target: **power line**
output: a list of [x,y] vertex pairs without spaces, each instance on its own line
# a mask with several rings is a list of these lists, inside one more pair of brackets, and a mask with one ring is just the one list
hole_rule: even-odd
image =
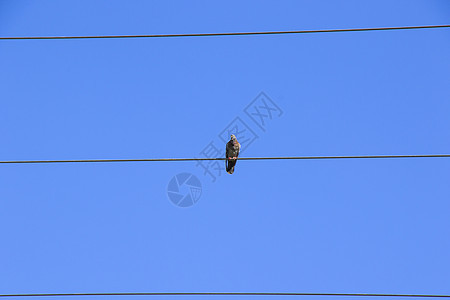
[[285,31],[273,31],[251,32],[239,32],[217,33],[202,33],[180,34],[156,34],[134,35],[108,35],[86,36],[39,36],[17,37],[0,37],[0,40],[34,40],[67,39],[106,39],[129,38],[158,38],[181,37],[200,37],[223,36],[237,36],[260,35],[298,34],[317,33],[353,32],[370,31],[402,30],[415,29],[449,28],[450,25],[425,25],[423,26],[413,26],[391,27],[360,28],[340,29],[305,30]]
[[397,297],[420,298],[450,298],[450,295],[415,294],[382,294],[360,293],[260,293],[218,292],[176,293],[172,293],[166,292],[168,293],[54,293],[32,294],[0,294],[0,297],[44,297],[67,296],[339,296],[362,297]]
[[[153,158],[151,159],[95,159],[73,160],[31,160],[9,161],[0,161],[0,164],[32,164],[43,163],[41,164],[50,163],[84,163],[127,162],[157,162],[180,161],[203,161],[222,160],[226,160],[226,158]],[[450,154],[427,154],[423,155],[375,155],[353,156],[304,156],[282,157],[246,157],[238,158],[238,160],[307,160],[330,159],[376,159],[399,158],[450,158]]]

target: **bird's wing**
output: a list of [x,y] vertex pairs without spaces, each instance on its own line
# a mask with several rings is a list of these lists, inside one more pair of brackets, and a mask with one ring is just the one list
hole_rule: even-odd
[[227,173],[229,170],[229,162],[228,157],[229,157],[233,156],[231,154],[230,144],[229,141],[226,145],[226,149],[225,158],[226,158],[225,162]]
[[226,145],[226,158],[231,157],[232,155],[232,144],[231,146],[229,141]]

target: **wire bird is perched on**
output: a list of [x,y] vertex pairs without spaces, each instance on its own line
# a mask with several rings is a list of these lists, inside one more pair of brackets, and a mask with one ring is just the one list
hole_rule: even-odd
[[226,170],[229,174],[233,174],[236,162],[238,156],[240,151],[240,147],[241,147],[235,136],[232,133],[230,141],[226,144]]

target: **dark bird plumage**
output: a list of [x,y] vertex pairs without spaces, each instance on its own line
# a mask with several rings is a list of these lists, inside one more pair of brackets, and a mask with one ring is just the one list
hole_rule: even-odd
[[231,135],[231,139],[230,140],[226,145],[226,170],[229,174],[233,174],[237,159],[240,151],[240,147],[241,147],[239,143],[234,135]]

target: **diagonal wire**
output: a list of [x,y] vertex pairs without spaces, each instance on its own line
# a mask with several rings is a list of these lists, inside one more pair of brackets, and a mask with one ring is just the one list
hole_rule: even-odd
[[250,292],[246,293],[234,292],[215,292],[171,293],[167,292],[158,293],[142,292],[128,293],[123,293],[53,293],[31,294],[0,294],[0,297],[52,297],[75,296],[338,296],[361,297],[396,297],[419,298],[450,298],[450,295],[424,294],[383,294],[361,293],[278,293]]
[[[0,164],[31,164],[62,163],[95,163],[110,162],[108,163],[117,162],[157,162],[180,161],[201,161],[224,160],[228,158],[152,158],[150,159],[94,159],[72,160],[27,160],[5,161],[0,161]],[[236,158],[239,160],[307,160],[330,159],[385,159],[392,158],[390,159],[401,158],[450,158],[450,154],[426,154],[422,155],[374,155],[352,156],[303,156],[281,157],[244,157]]]
[[354,32],[369,31],[405,30],[414,29],[424,29],[449,28],[450,24],[445,24],[443,25],[435,25],[413,26],[389,27],[360,28],[338,29],[307,30],[281,31],[272,31],[250,32],[239,32],[217,33],[199,33],[177,34],[154,34],[132,35],[107,35],[85,36],[32,36],[10,37],[0,37],[0,40],[33,40],[78,39],[105,39],[138,38],[159,38],[182,37],[201,37],[224,36],[238,36],[261,35],[299,34],[318,33]]

